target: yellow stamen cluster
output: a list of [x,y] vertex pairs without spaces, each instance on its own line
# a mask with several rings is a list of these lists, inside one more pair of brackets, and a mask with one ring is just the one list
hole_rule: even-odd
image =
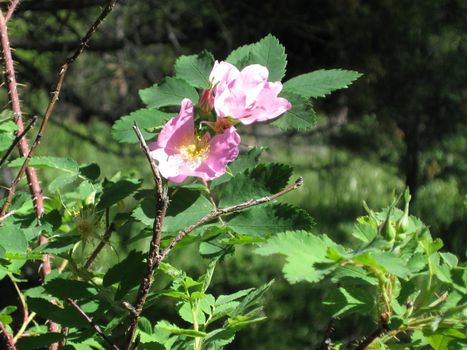
[[181,146],[180,151],[181,155],[187,160],[196,162],[201,161],[207,159],[209,152],[210,146],[206,139],[198,136],[196,136],[194,142],[187,145]]

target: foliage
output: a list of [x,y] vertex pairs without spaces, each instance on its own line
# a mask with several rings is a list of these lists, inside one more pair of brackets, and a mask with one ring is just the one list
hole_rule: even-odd
[[449,252],[442,252],[443,242],[439,239],[433,239],[428,228],[417,218],[408,214],[410,195],[406,192],[405,197],[406,203],[404,211],[395,208],[395,202],[389,207],[380,212],[375,212],[367,208],[368,214],[357,219],[352,234],[358,241],[353,247],[338,245],[326,236],[304,231],[292,231],[281,233],[261,244],[256,252],[261,255],[281,254],[287,258],[283,269],[284,275],[291,284],[301,281],[317,283],[324,279],[330,280],[334,286],[323,303],[324,309],[331,315],[331,320],[338,323],[340,318],[352,314],[354,318],[361,319],[367,316],[373,320],[375,330],[371,338],[356,334],[349,340],[334,339],[328,335],[334,349],[351,347],[349,343],[357,341],[357,346],[367,340],[366,346],[373,348],[395,349],[402,348],[421,349],[430,346],[434,349],[463,349],[467,344],[465,319],[466,311],[467,273],[465,263],[459,263],[458,258]]
[[[24,301],[23,312],[34,312],[16,332],[12,320],[13,305],[2,310],[2,324],[14,335],[18,345],[26,349],[41,348],[65,339],[69,348],[102,348],[108,340],[99,332],[104,332],[119,346],[123,346],[133,305],[138,298],[144,279],[148,264],[145,243],[130,251],[115,264],[104,269],[94,262],[113,230],[118,237],[130,232],[131,239],[148,241],[156,220],[154,206],[158,199],[135,173],[119,172],[110,178],[102,177],[100,167],[94,163],[80,164],[71,158],[45,155],[32,157],[28,166],[38,169],[52,170],[60,174],[47,186],[51,197],[47,200],[46,213],[38,222],[34,220],[32,203],[25,193],[18,192],[10,208],[15,211],[3,219],[0,243],[0,275],[16,283],[22,267],[29,261],[40,259],[46,254],[62,264],[46,275],[42,285],[18,292]],[[209,215],[218,207],[232,207],[260,198],[269,203],[246,210],[232,210],[219,221],[213,220],[198,228],[178,245],[177,249],[199,242],[199,254],[209,261],[206,272],[196,279],[169,263],[159,261],[156,277],[160,282],[148,291],[143,310],[156,306],[161,299],[168,299],[180,316],[179,321],[158,319],[146,314],[138,319],[137,340],[143,348],[179,349],[184,348],[220,350],[232,342],[237,332],[266,318],[261,306],[262,295],[271,287],[272,281],[258,288],[249,288],[216,296],[208,291],[216,264],[228,254],[234,254],[235,247],[261,242],[282,232],[298,229],[309,230],[313,224],[311,217],[302,209],[272,201],[272,197],[286,188],[293,170],[285,164],[259,162],[260,148],[253,148],[229,165],[229,172],[212,182],[210,187],[192,180],[168,186],[168,194],[171,200],[162,229],[162,247],[170,250],[177,242],[174,237],[191,225]],[[209,52],[194,56],[182,56],[175,64],[176,78],[169,77],[150,88],[141,90],[140,95],[147,107],[123,117],[114,124],[112,136],[120,143],[135,143],[131,133],[134,122],[143,129],[143,137],[150,140],[172,113],[170,109],[186,97],[198,102],[198,88],[209,88],[208,76],[214,60]],[[270,35],[259,42],[237,52],[242,61],[266,65],[272,79],[279,79],[284,75],[286,63],[285,51],[276,38]],[[66,334],[48,331],[44,324],[31,325],[36,316],[68,329]],[[302,114],[310,110],[310,102],[304,97],[292,101]],[[303,125],[285,118],[281,127],[302,129]],[[18,169],[26,159],[20,157],[9,162],[10,169]],[[331,89],[345,88],[345,79]],[[38,236],[47,237],[46,241],[37,242]],[[103,331],[92,332],[97,324]],[[311,118],[306,124],[309,128],[313,123]],[[30,337],[22,337],[26,331]]]

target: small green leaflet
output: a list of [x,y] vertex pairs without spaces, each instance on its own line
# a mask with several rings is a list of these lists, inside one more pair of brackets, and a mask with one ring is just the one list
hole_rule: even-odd
[[269,72],[269,76],[268,81],[279,81],[284,77],[287,63],[287,57],[285,53],[285,48],[280,43],[278,39],[269,33],[268,35],[256,43],[240,47],[232,52],[226,59],[227,62],[234,64],[237,68],[241,69],[245,66],[251,64],[259,64],[268,68]]
[[236,215],[227,221],[229,228],[239,235],[258,237],[267,237],[270,235],[296,229],[310,229],[313,224],[313,220],[306,211],[286,204],[275,204],[271,205],[265,205],[251,208]]
[[292,108],[284,114],[271,123],[273,125],[283,130],[308,130],[312,128],[316,125],[316,114],[312,106],[310,101],[306,98],[294,93],[290,93],[285,92],[280,95],[285,98],[292,104]]
[[121,143],[138,143],[138,140],[134,131],[133,128],[134,123],[136,122],[142,133],[144,138],[148,140],[154,137],[154,133],[145,130],[151,130],[161,128],[169,118],[175,116],[175,113],[166,113],[153,108],[143,108],[122,117],[113,124],[112,129],[112,137],[117,141]]
[[199,96],[196,90],[185,81],[177,78],[167,77],[161,83],[153,85],[153,86],[139,91],[140,99],[150,108],[158,108],[168,106],[178,106],[184,98],[190,99],[195,104],[198,102]]
[[[326,257],[328,248],[337,245],[324,235],[319,236],[305,231],[288,231],[274,236],[256,250],[256,253],[265,256],[275,254],[280,254],[286,256],[286,262],[283,269],[286,279],[291,283],[296,283],[301,281],[316,282],[320,281],[323,277],[331,272],[335,269],[336,265],[332,264],[326,265],[323,263],[330,262]],[[321,265],[316,266],[317,262]]]
[[[78,163],[74,160],[70,158],[59,157],[45,156],[32,157],[29,163],[29,167],[39,168],[43,168],[56,169],[70,173],[79,173],[79,167]],[[25,158],[21,157],[10,162],[8,165],[10,168],[21,167],[24,162]]]
[[253,46],[251,52],[251,59],[252,63],[263,65],[268,68],[269,72],[268,81],[280,81],[284,76],[286,71],[287,59],[284,46],[280,43],[278,39],[269,33],[268,35]]
[[197,55],[184,56],[180,56],[175,63],[175,67],[176,77],[187,82],[192,86],[196,88],[206,89],[210,87],[209,76],[214,64],[214,59],[211,53],[204,51]]
[[363,288],[342,288],[334,289],[323,303],[332,313],[332,317],[334,318],[343,314],[349,314],[347,313],[357,312],[360,314],[370,314],[375,308],[375,299],[373,294]]
[[[65,173],[58,176],[50,183],[48,187],[51,192],[55,192],[64,186],[69,184],[76,180],[80,175],[80,168],[78,163],[74,160],[70,158],[61,157],[43,156],[32,157],[28,165],[35,168],[56,169],[65,172]],[[25,158],[21,157],[14,160],[9,163],[9,167],[19,167],[23,165]]]
[[293,78],[284,83],[284,92],[288,92],[300,95],[305,98],[312,98],[323,97],[336,90],[346,88],[355,80],[359,78],[362,74],[354,71],[337,69],[323,69],[304,74]]

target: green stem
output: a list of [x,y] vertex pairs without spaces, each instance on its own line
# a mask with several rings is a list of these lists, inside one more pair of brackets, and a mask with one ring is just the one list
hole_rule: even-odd
[[[198,310],[198,306],[196,302],[194,304],[191,300],[190,302],[190,305],[192,313],[193,323],[193,328],[195,331],[199,331],[199,326],[197,318]],[[194,344],[194,350],[201,350],[202,348],[202,338],[198,337],[195,337]]]

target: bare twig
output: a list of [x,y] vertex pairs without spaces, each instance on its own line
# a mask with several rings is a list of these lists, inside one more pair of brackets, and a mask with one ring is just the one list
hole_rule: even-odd
[[69,298],[67,300],[70,305],[76,310],[78,311],[78,312],[92,327],[103,339],[111,348],[111,349],[118,350],[120,348],[116,346],[109,337],[106,336],[98,325],[94,322],[92,318],[85,313],[74,300],[73,300]]
[[160,263],[160,243],[164,219],[166,214],[168,203],[167,191],[164,187],[162,178],[158,168],[150,154],[150,151],[139,128],[135,123],[133,128],[139,140],[141,147],[147,158],[152,170],[157,197],[156,201],[155,216],[153,227],[153,233],[149,249],[147,260],[146,269],[139,287],[135,303],[133,305],[134,312],[130,316],[130,320],[125,343],[123,348],[129,350],[132,346],[133,340],[139,318],[141,314],[150,288],[153,282],[153,273]]
[[16,350],[15,344],[13,338],[6,328],[3,324],[4,323],[0,322],[0,330],[4,337],[6,341],[7,349],[12,350]]
[[83,266],[85,270],[88,270],[97,257],[98,255],[104,247],[108,242],[112,233],[115,229],[115,227],[113,223],[107,227],[107,228],[101,240],[92,253],[86,262]]
[[199,227],[210,221],[223,215],[239,211],[258,205],[269,202],[290,192],[299,188],[303,185],[303,178],[299,177],[295,182],[295,183],[276,193],[272,195],[250,200],[243,203],[228,207],[220,209],[215,210],[205,216],[198,221],[179,233],[176,237],[174,237],[167,247],[162,251],[160,258],[161,261],[167,257],[167,256],[174,247],[179,242],[190,233]]
[[[0,33],[4,67],[5,67],[5,75],[12,108],[18,129],[18,133],[22,133],[24,127],[20,102],[19,94],[18,94],[16,77],[7,28],[6,21],[2,11],[0,11]],[[21,175],[26,172],[29,186],[33,199],[37,217],[41,218],[44,212],[42,191],[39,183],[35,169],[25,166]],[[3,217],[6,213],[16,188],[16,184],[13,183],[10,187],[6,201],[0,213],[0,217]],[[26,158],[30,151],[26,137],[22,137],[19,141],[18,145],[21,155]],[[12,186],[14,186],[13,192],[12,190]]]
[[10,205],[20,179],[28,167],[28,165],[34,153],[37,148],[46,129],[50,117],[54,109],[56,103],[59,97],[63,82],[68,69],[84,50],[88,44],[92,36],[108,14],[109,14],[118,0],[110,0],[90,28],[86,34],[81,40],[79,45],[73,53],[66,59],[59,72],[56,82],[55,87],[43,118],[38,132],[29,152],[28,152],[25,160],[10,188],[4,204],[0,212],[0,217],[4,215]]
[[8,22],[11,18],[16,8],[20,1],[21,0],[12,0],[8,8],[7,12],[5,16],[5,21]]
[[18,133],[14,140],[7,150],[3,156],[0,161],[0,168],[8,158],[22,138],[25,136],[34,125],[37,120],[37,116],[33,116],[32,120],[29,123],[22,131]]

